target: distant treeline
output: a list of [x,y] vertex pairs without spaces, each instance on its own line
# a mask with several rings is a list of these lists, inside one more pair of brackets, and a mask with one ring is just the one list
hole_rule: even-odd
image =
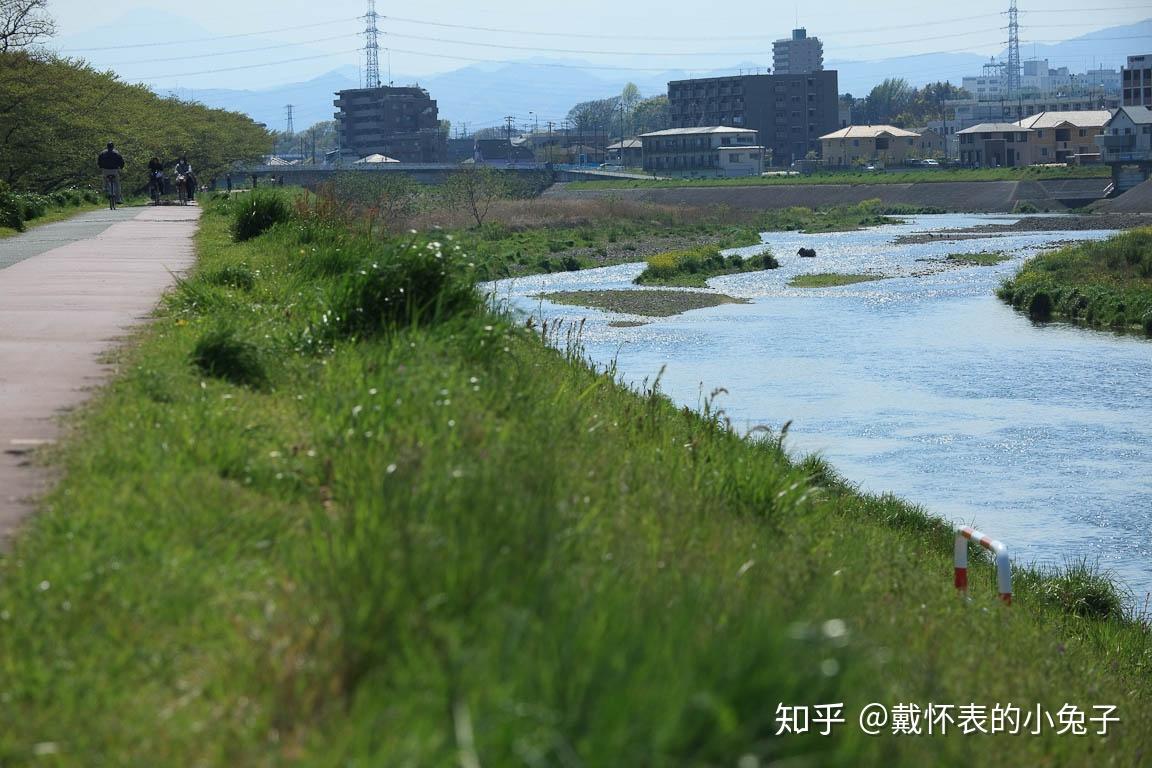
[[45,193],[69,187],[91,186],[97,184],[96,155],[112,140],[128,162],[125,171],[127,185],[145,185],[147,161],[155,155],[168,166],[185,153],[203,181],[227,171],[234,162],[256,159],[270,150],[272,140],[266,128],[244,115],[171,98],[162,98],[141,85],[124,84],[114,73],[97,71],[86,63],[18,51],[0,53],[0,179],[14,189]]

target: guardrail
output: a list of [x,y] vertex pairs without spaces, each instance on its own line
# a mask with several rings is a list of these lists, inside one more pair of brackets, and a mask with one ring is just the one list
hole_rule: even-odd
[[1007,605],[1012,605],[1011,564],[1006,546],[998,540],[994,540],[977,530],[968,526],[962,526],[957,529],[955,541],[954,582],[957,590],[967,593],[968,583],[968,540],[974,541],[982,547],[995,554],[998,586],[1000,599]]

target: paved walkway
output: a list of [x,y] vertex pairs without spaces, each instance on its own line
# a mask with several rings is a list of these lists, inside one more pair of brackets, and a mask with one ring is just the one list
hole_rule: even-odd
[[0,514],[0,541],[11,535],[22,518],[34,509],[31,499],[48,488],[48,471],[31,463],[29,452],[59,437],[58,415],[84,401],[111,371],[98,360],[133,325],[146,319],[175,274],[187,269],[194,259],[192,238],[201,209],[190,207],[131,208],[84,214],[66,222],[43,226],[17,237],[0,240]]

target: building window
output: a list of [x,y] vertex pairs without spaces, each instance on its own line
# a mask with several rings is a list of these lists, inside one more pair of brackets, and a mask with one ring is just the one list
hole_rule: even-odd
[[734,163],[741,162],[742,155],[739,153],[729,153],[729,162]]

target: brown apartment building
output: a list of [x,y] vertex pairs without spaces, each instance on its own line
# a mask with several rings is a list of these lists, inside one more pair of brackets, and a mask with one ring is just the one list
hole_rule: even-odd
[[834,69],[800,74],[746,75],[673,81],[667,85],[672,128],[688,128],[712,126],[730,126],[758,131],[759,143],[772,154],[765,160],[775,166],[788,166],[794,161],[804,159],[808,152],[821,152],[820,137],[837,129],[839,113],[837,73]]
[[418,87],[379,87],[339,91],[334,104],[339,110],[335,115],[341,156],[348,161],[374,154],[382,154],[405,163],[439,163],[446,159],[446,138],[440,130],[437,105],[426,90]]

